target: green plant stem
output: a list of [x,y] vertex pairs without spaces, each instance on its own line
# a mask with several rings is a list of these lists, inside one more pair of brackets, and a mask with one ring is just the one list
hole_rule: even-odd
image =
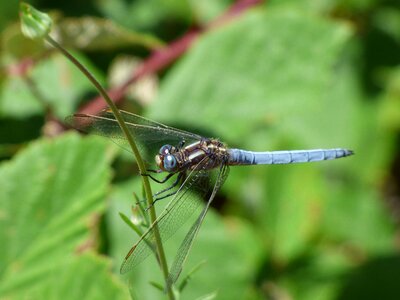
[[[45,39],[51,45],[62,52],[92,83],[96,88],[107,103],[113,113],[131,148],[134,154],[141,174],[145,174],[147,170],[132,136],[127,127],[119,111],[113,101],[109,97],[106,91],[91,73],[74,57],[65,49],[47,34]],[[157,224],[154,227],[154,232],[156,245],[160,266],[161,267],[166,284],[167,292],[169,299],[175,299],[172,289],[167,282],[169,273],[166,258]],[[146,196],[147,204],[149,208],[150,219],[152,224],[156,221],[156,213],[155,211],[151,188],[147,176],[142,176],[142,180]]]

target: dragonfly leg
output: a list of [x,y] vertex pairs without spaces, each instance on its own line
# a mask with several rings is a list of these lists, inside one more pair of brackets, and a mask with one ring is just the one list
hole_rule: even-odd
[[[181,180],[184,176],[184,173],[179,173],[177,178],[172,185],[158,192],[153,195],[153,205],[157,202],[161,200],[169,197],[174,195],[179,191],[177,190],[164,195],[160,196],[161,195],[177,186]],[[145,209],[147,210],[151,207],[149,207]]]
[[174,191],[170,193],[156,198],[154,199],[153,204],[159,201],[174,195],[179,191]]
[[[183,176],[183,173],[179,173],[175,181],[168,187],[160,191],[156,192],[153,196],[153,198],[156,197],[161,194],[169,190],[170,190],[176,186],[177,186]],[[171,173],[173,175],[177,173]]]
[[161,184],[164,183],[176,173],[169,173],[164,179],[160,180],[147,173],[143,174],[140,175],[144,176],[148,176],[149,177],[154,181]]
[[[174,182],[174,184],[167,188],[154,194],[153,197],[153,202],[152,206],[157,202],[173,195],[177,193],[177,191],[174,191],[168,194],[162,196],[156,197],[159,195],[171,189],[175,186],[177,185],[177,183],[175,184]],[[143,203],[148,202],[144,199],[136,202],[137,205],[141,204],[139,203]],[[151,206],[150,206],[146,208],[145,211],[148,211]],[[175,181],[178,182],[178,181],[179,180]]]
[[[152,203],[153,207],[155,203],[159,201],[174,195],[179,191],[177,190],[175,191],[174,191],[168,194],[158,197],[154,199],[153,200],[153,205]],[[149,207],[148,206],[145,210],[147,211],[151,208]]]

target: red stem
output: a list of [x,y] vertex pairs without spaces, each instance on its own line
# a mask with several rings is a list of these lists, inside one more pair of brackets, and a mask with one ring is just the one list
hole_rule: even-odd
[[[163,49],[153,52],[150,57],[143,62],[140,67],[136,69],[132,75],[127,81],[117,88],[109,90],[107,92],[112,100],[116,103],[122,100],[125,93],[129,86],[144,76],[162,70],[173,62],[184,53],[189,47],[198,35],[200,31],[192,30],[187,33],[181,38],[173,42]],[[89,103],[80,109],[79,113],[95,114],[106,108],[107,105],[100,95],[89,101]]]

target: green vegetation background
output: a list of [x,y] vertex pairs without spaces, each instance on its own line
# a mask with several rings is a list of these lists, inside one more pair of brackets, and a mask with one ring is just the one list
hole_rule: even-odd
[[[243,12],[229,21],[210,26],[178,60],[161,72],[143,78],[126,93],[120,107],[170,125],[220,139],[232,146],[255,150],[299,149],[344,147],[355,151],[356,156],[336,161],[300,165],[233,167],[197,238],[183,273],[205,259],[205,264],[192,278],[182,295],[182,300],[216,295],[216,299],[400,299],[399,221],[400,217],[399,155],[400,111],[400,8],[397,1],[271,0]],[[141,194],[140,181],[131,156],[104,139],[92,136],[81,137],[74,131],[66,131],[60,126],[66,116],[75,112],[82,103],[96,96],[93,87],[64,57],[40,43],[26,40],[21,36],[18,21],[18,3],[3,0],[0,4],[1,52],[0,107],[0,299],[141,299],[162,299],[166,296],[151,285],[148,281],[162,282],[162,277],[152,257],[127,276],[119,276],[119,264],[137,237],[118,217],[118,212],[129,213],[134,200],[132,193]],[[206,26],[218,18],[232,3],[228,1],[111,0],[54,2],[37,0],[32,2],[39,9],[50,12],[56,23],[55,35],[108,87],[117,86],[156,48],[184,35],[189,28]],[[167,245],[169,262],[184,232],[179,231]]]

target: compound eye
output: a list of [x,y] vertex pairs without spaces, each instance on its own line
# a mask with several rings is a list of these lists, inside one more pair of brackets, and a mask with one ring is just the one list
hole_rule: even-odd
[[165,145],[164,145],[160,148],[159,153],[161,155],[166,155],[170,154],[173,148],[174,147],[168,144],[167,144]]
[[163,162],[164,164],[164,169],[167,171],[172,172],[176,170],[177,168],[177,161],[175,157],[176,156],[170,155],[166,155],[164,158]]

